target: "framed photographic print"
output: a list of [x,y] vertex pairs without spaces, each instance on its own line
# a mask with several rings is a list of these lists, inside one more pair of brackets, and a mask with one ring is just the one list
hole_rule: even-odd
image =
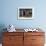
[[34,15],[34,8],[30,7],[19,7],[18,10],[18,19],[33,19]]

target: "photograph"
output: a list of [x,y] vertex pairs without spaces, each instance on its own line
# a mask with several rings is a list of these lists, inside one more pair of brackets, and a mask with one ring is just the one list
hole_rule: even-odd
[[18,8],[18,19],[32,19],[33,15],[33,8],[29,7],[31,8],[27,7],[29,8],[25,7],[27,8]]

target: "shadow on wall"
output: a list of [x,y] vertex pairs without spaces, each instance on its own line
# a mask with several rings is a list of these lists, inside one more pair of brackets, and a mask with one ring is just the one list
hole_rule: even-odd
[[3,24],[0,24],[0,43],[2,43],[2,38],[3,34],[1,33],[6,32],[6,28],[5,30],[3,29],[7,27]]

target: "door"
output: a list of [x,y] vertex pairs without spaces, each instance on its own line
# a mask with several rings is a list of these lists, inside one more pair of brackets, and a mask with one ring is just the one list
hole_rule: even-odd
[[8,35],[7,33],[7,35],[3,36],[3,46],[23,46],[23,33],[14,33],[14,36],[12,32],[10,35],[10,31]]

